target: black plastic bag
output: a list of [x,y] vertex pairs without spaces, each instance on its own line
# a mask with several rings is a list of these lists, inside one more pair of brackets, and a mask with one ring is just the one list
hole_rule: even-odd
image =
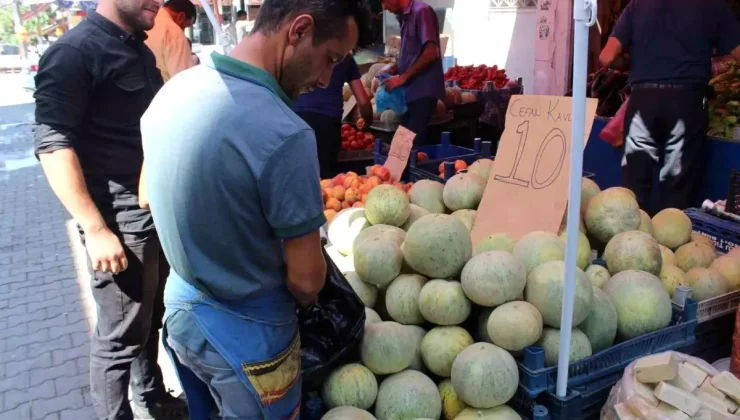
[[327,274],[325,284],[318,297],[318,303],[308,308],[298,310],[298,322],[301,339],[302,387],[304,395],[319,390],[322,383],[334,369],[348,362],[358,360],[358,347],[364,331],[365,317],[365,307],[348,282],[325,251],[323,252],[327,267]]

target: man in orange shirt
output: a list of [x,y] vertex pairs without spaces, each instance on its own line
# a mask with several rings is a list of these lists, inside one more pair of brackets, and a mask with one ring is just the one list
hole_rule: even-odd
[[156,58],[156,64],[162,75],[164,83],[176,74],[193,66],[192,52],[188,40],[184,34],[184,30],[193,25],[196,19],[196,8],[190,0],[168,0],[157,14],[154,27],[147,34],[146,45],[151,49]]

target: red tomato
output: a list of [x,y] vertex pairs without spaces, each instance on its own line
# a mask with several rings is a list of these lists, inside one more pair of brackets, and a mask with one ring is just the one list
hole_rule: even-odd
[[374,142],[375,139],[373,134],[369,133],[365,133],[365,138],[369,140],[370,142]]
[[360,141],[364,141],[365,139],[365,134],[361,132],[360,132],[356,134],[357,139]]
[[354,135],[350,135],[347,140],[350,142],[352,142],[357,141],[357,137]]
[[351,141],[350,144],[351,149],[355,150],[361,148],[361,144],[355,140],[353,141]]
[[352,129],[352,126],[348,124],[343,124],[341,128],[343,129],[341,130],[348,130]]
[[365,150],[371,151],[374,150],[374,147],[371,143],[370,145],[366,146]]

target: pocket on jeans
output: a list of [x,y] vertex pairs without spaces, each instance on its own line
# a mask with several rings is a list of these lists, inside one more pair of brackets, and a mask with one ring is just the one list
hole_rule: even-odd
[[262,403],[266,408],[279,401],[289,393],[298,381],[300,377],[301,362],[300,357],[300,338],[297,332],[289,347],[271,359],[263,362],[251,363],[242,363],[242,369],[259,397]]

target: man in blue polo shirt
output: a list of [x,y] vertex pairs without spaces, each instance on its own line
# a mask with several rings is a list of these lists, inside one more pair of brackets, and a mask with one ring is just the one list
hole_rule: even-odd
[[[620,17],[609,40],[600,57],[603,66],[621,66],[621,53],[630,50],[630,80],[632,91],[625,118],[625,155],[623,160],[624,182],[635,194],[641,207],[654,213],[666,207],[687,208],[698,198],[697,188],[701,182],[704,170],[703,146],[708,126],[707,85],[711,75],[711,58],[715,50],[721,54],[731,54],[740,60],[740,25],[724,0],[632,0]],[[660,184],[659,208],[650,208],[654,173],[659,169]]]
[[345,58],[365,26],[366,13],[360,0],[265,0],[251,34],[245,37],[228,56],[215,54],[203,65],[184,71],[162,88],[141,120],[150,206],[171,270],[165,293],[165,340],[174,352],[180,377],[191,408],[195,399],[201,405],[204,396],[186,385],[182,375],[190,372],[206,385],[223,419],[296,419],[299,415],[301,389],[300,366],[300,342],[296,321],[296,304],[306,308],[314,303],[327,275],[320,242],[319,228],[325,223],[313,130],[291,110],[291,100],[307,89],[328,86],[334,65]]
[[386,80],[384,86],[389,92],[401,86],[406,87],[406,98],[408,110],[403,119],[403,125],[416,134],[415,145],[424,145],[427,141],[426,136],[427,126],[433,115],[438,101],[444,98],[445,93],[439,25],[436,14],[431,6],[421,1],[411,0],[381,0],[384,9],[397,15],[401,28],[401,37],[402,45],[397,65],[389,69],[389,73],[397,75]]

